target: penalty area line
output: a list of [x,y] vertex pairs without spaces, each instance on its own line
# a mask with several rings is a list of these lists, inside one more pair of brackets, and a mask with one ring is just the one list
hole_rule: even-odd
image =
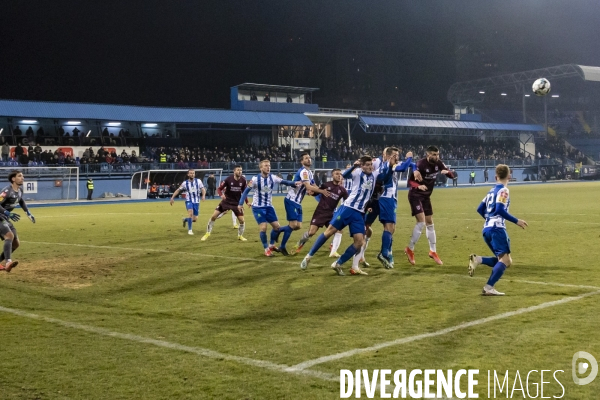
[[58,319],[39,315],[16,309],[3,307],[0,306],[0,312],[40,321],[64,327],[101,335],[155,346],[194,354],[211,359],[231,361],[241,364],[252,366],[275,371],[307,376],[329,381],[338,381],[340,378],[333,374],[310,370],[292,370],[286,365],[273,363],[268,361],[254,359],[226,354],[204,348],[188,346],[176,343],[130,334],[113,331],[107,329]]
[[468,322],[433,332],[427,333],[401,338],[391,341],[380,343],[373,346],[362,348],[358,348],[347,351],[302,362],[289,368],[288,371],[292,371],[305,370],[317,365],[350,357],[367,352],[373,352],[388,347],[405,344],[421,340],[435,337],[462,330],[487,323],[552,307],[583,299],[587,297],[600,294],[600,290],[596,291],[590,292],[574,297],[567,297],[562,299],[520,309]]

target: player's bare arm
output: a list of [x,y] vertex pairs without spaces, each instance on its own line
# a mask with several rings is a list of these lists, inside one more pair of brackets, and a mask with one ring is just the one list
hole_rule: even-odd
[[174,193],[170,200],[170,205],[172,206],[174,202],[174,199],[179,195],[180,191],[180,189],[177,189]]
[[202,201],[205,201],[206,189],[203,187],[201,190],[202,198],[201,197]]
[[308,191],[312,191],[310,192],[321,194],[326,197],[330,197],[331,195],[331,193],[326,190],[321,189],[318,187],[309,183],[310,182],[302,182],[302,183]]

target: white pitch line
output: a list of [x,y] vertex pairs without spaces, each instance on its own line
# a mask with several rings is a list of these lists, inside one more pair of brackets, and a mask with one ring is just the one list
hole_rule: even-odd
[[195,354],[206,358],[231,361],[255,367],[258,367],[279,372],[284,372],[308,376],[330,381],[339,381],[339,377],[333,374],[310,370],[294,371],[289,369],[289,366],[282,364],[278,364],[267,361],[254,359],[226,354],[203,348],[197,347],[193,347],[180,344],[131,334],[116,332],[103,328],[71,322],[30,313],[21,310],[3,307],[0,306],[0,312],[7,313],[27,318],[54,324],[64,327],[131,341]]
[[[525,280],[513,279],[506,277],[504,279],[505,283],[506,281],[518,283],[532,284],[539,285],[552,286],[574,288],[583,289],[600,290],[600,287],[596,286],[584,285],[570,284],[551,282],[546,282]],[[480,277],[471,277],[465,274],[445,274],[445,276],[454,277],[460,277],[471,280],[475,279],[480,280],[488,280],[488,278]]]
[[[55,242],[21,241],[23,243],[49,245],[69,246],[115,250],[138,251],[144,251],[162,253],[169,253],[186,254],[196,256],[201,256],[254,262],[260,261],[254,258],[235,257],[192,252],[166,250],[158,249],[138,248],[122,247],[118,246],[98,245],[79,244]],[[558,283],[552,282],[538,282],[534,281],[509,279],[511,281],[521,283],[534,284],[550,286],[567,287],[597,290],[595,289],[600,289],[600,287],[583,285]],[[277,263],[290,265],[294,262],[288,261],[273,259],[268,260],[269,263]],[[474,279],[464,274],[444,274],[448,276],[458,276],[470,279]],[[310,264],[314,267],[324,267],[329,266],[324,264]]]
[[304,370],[317,365],[353,356],[367,352],[373,352],[387,347],[399,345],[443,335],[498,320],[532,312],[582,299],[591,296],[600,294],[600,290],[587,293],[574,297],[569,297],[558,300],[516,310],[476,320],[433,332],[401,338],[395,340],[374,345],[369,347],[353,349],[348,351],[318,358],[300,363],[289,368],[289,372],[293,371]]

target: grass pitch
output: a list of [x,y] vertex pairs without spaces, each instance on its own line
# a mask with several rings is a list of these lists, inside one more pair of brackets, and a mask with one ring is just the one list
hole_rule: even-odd
[[[0,274],[0,325],[2,329],[0,399],[339,399],[339,369],[480,369],[480,381],[486,380],[487,370],[528,372],[533,369],[565,370],[559,379],[565,387],[565,399],[597,399],[600,379],[587,386],[576,386],[571,379],[571,358],[576,351],[587,351],[600,359],[600,294],[569,301],[550,303],[599,291],[600,281],[597,259],[600,222],[600,183],[568,183],[511,186],[511,212],[531,225],[525,232],[512,224],[509,228],[514,263],[496,287],[508,295],[502,298],[484,298],[479,295],[491,269],[480,265],[473,279],[466,276],[469,253],[490,254],[481,237],[482,220],[475,210],[489,188],[436,189],[432,198],[439,253],[445,265],[437,266],[427,257],[428,245],[424,233],[416,249],[417,266],[410,266],[402,254],[414,225],[405,191],[399,192],[398,227],[394,238],[395,270],[384,270],[376,260],[382,231],[378,224],[368,250],[369,276],[335,277],[325,248],[313,259],[306,273],[298,267],[312,240],[299,256],[264,258],[253,216],[247,212],[246,243],[238,242],[229,215],[217,221],[208,242],[199,242],[207,221],[218,200],[204,202],[192,237],[180,223],[185,211],[181,201],[170,207],[167,201],[106,205],[31,208],[38,221],[34,226],[26,219],[16,224],[22,244],[13,257],[22,262],[11,274]],[[387,345],[346,356],[321,358],[383,343]],[[307,197],[303,208],[308,221],[317,202]],[[561,388],[555,384],[546,384],[545,396],[560,395]],[[279,218],[285,220],[282,196],[274,200]],[[345,237],[340,251],[349,246],[351,238]],[[294,232],[289,247],[301,236]],[[488,398],[482,385],[479,398]],[[481,321],[498,315],[497,320]]]

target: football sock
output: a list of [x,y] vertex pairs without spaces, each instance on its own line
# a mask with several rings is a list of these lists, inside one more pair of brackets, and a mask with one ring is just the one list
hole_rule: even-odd
[[299,245],[302,246],[309,240],[310,236],[308,231],[304,233],[302,237],[299,241]]
[[192,230],[192,222],[193,222],[192,218],[187,218],[188,226],[188,230]]
[[393,237],[393,235],[390,242],[389,253],[390,257],[392,253]]
[[281,247],[285,248],[286,245],[293,231],[293,228],[289,226],[286,226],[280,229],[284,232],[283,238],[281,243]]
[[421,235],[422,230],[426,223],[422,222],[417,222],[413,230],[409,245],[408,247],[412,250],[413,250]]
[[360,258],[361,260],[362,248],[361,251],[357,254],[353,256],[352,264],[352,268],[356,270],[359,266]]
[[9,260],[11,259],[12,253],[12,244],[13,240],[11,239],[5,239],[4,242],[4,247],[3,251],[4,259]]
[[233,212],[231,213],[233,226],[234,226],[238,223],[237,216]]
[[211,220],[213,219],[209,220],[207,227],[207,232],[210,233],[211,233],[214,225],[214,221]]
[[338,249],[339,249],[343,235],[339,232],[336,232],[334,235],[333,241],[332,242],[332,246],[330,254],[336,253]]
[[352,257],[357,254],[360,250],[361,249],[356,249],[352,243],[341,256],[338,260],[337,263],[340,265],[344,264],[347,261]]
[[436,236],[433,224],[426,226],[426,235],[429,242],[430,249],[431,250],[429,251],[436,252]]
[[260,239],[262,243],[264,248],[267,249],[268,245],[267,240],[267,233],[265,232],[260,232]]
[[369,236],[367,236],[365,242],[364,247],[361,251],[361,258],[365,258],[364,255],[369,244],[371,237]]
[[240,223],[238,229],[238,236],[243,236],[245,228],[245,223]]
[[[479,262],[488,266],[493,267],[498,263],[498,259],[497,257],[478,257],[478,263]],[[481,259],[480,261],[479,258]]]
[[273,246],[278,239],[278,238],[281,228],[278,230],[272,229],[270,236],[270,244]]
[[225,216],[225,213],[222,213],[218,215],[216,219],[220,219],[224,214]]
[[506,265],[503,263],[499,261],[493,268],[491,275],[487,283],[489,285],[493,287],[499,280],[502,276],[506,269]]
[[381,252],[383,256],[387,258],[389,255],[389,251],[391,247],[392,237],[392,236],[391,232],[383,230],[382,239]]
[[326,242],[328,238],[326,237],[324,233],[323,232],[316,240],[314,244],[310,250],[308,254],[310,256],[314,256],[314,255]]

